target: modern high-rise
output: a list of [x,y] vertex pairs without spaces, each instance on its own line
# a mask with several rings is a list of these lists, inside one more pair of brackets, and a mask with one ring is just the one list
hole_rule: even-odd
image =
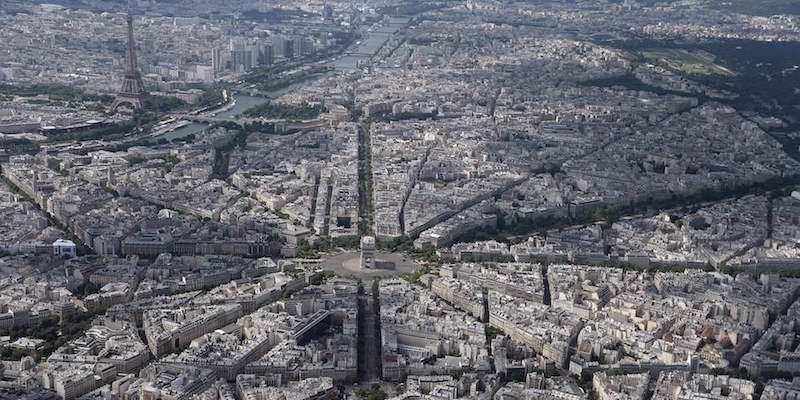
[[225,66],[222,51],[217,47],[213,47],[211,52],[212,54],[211,59],[212,57],[212,69],[215,74],[224,70]]
[[324,20],[332,20],[333,18],[333,10],[331,6],[327,4],[323,5],[322,14]]
[[263,65],[270,65],[274,63],[274,50],[271,43],[263,44],[259,49],[259,63]]
[[232,67],[234,71],[239,72],[243,72],[247,71],[251,69],[253,65],[253,49],[249,47],[240,47],[232,50]]
[[299,36],[293,37],[292,44],[293,52],[295,57],[300,57],[308,55],[313,53],[313,42],[309,39]]
[[282,57],[288,59],[293,58],[294,54],[292,41],[280,36],[276,36],[272,38],[274,54],[279,57]]

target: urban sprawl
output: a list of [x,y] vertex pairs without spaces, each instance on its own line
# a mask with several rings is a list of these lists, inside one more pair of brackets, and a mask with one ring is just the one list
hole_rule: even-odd
[[448,400],[464,398],[494,400],[791,400],[800,398],[800,33],[800,10],[781,0],[758,7],[738,0],[426,1],[255,0],[193,1],[4,0],[0,12],[0,399],[127,400]]

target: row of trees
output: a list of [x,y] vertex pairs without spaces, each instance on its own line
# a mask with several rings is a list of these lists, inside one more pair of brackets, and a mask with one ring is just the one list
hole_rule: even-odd
[[[773,198],[789,196],[794,185],[800,184],[800,176],[789,177],[774,177],[764,182],[756,182],[726,188],[721,190],[705,189],[691,195],[683,196],[674,196],[668,199],[657,201],[651,198],[645,201],[629,204],[607,205],[596,210],[571,217],[567,216],[556,217],[551,215],[533,218],[521,218],[509,224],[506,223],[506,216],[499,210],[495,210],[497,221],[496,228],[484,228],[473,230],[457,238],[455,242],[468,242],[483,241],[492,239],[507,243],[512,238],[537,233],[544,234],[547,230],[558,229],[570,226],[589,224],[595,222],[602,222],[609,226],[624,216],[630,216],[650,210],[662,210],[682,208],[682,212],[688,212],[699,205],[752,194],[764,195]],[[403,238],[387,243],[389,249],[395,249],[403,247],[408,248],[411,244],[402,242]],[[672,221],[680,230],[682,223],[678,218]]]
[[[37,361],[42,357],[47,357],[60,347],[83,334],[90,327],[94,317],[105,313],[106,308],[91,309],[87,312],[79,311],[64,317],[60,324],[57,315],[42,319],[35,326],[14,326],[6,330],[0,330],[0,336],[10,336],[12,340],[23,337],[27,337],[44,340],[42,348],[32,354]],[[0,357],[4,360],[17,360],[28,355],[28,351],[8,350],[0,351]]]
[[39,152],[40,147],[39,143],[23,138],[5,138],[0,140],[0,148],[5,149],[7,153],[11,155],[26,154],[35,154]]
[[216,105],[224,102],[223,89],[219,87],[211,87],[203,92],[198,101],[197,106],[204,107],[208,107]]
[[359,161],[358,165],[359,183],[359,203],[361,219],[359,223],[359,230],[362,235],[367,235],[372,233],[374,208],[373,201],[372,171],[371,162],[371,122],[368,118],[359,126],[358,135],[358,153]]
[[147,130],[153,126],[158,119],[156,115],[148,113],[140,113],[134,115],[132,119],[128,120],[104,125],[86,130],[69,132],[56,135],[49,137],[47,141],[52,142],[95,140],[101,139],[106,140],[118,140],[137,129]]
[[187,108],[189,104],[184,101],[175,97],[150,95],[145,102],[144,107],[148,112],[163,113],[167,113],[175,110]]
[[311,104],[295,105],[271,102],[266,103],[256,106],[245,111],[244,116],[252,118],[279,119],[286,120],[308,120],[313,119],[320,115],[324,110],[323,105],[309,105]]
[[255,71],[245,77],[244,80],[249,83],[254,84],[259,90],[266,91],[274,91],[281,90],[304,81],[318,75],[326,73],[332,70],[330,67],[325,66],[306,69],[292,74],[288,76],[282,76],[283,69],[288,67],[293,64],[289,64],[279,67],[272,67]]
[[0,95],[7,97],[33,97],[46,94],[51,101],[72,102],[98,102],[106,104],[110,104],[113,100],[113,96],[89,94],[84,92],[80,89],[62,85],[44,84],[37,84],[24,86],[0,84]]

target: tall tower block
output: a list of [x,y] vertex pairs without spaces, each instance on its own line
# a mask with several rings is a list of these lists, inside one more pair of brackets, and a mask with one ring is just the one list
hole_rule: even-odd
[[130,14],[127,17],[127,38],[126,69],[122,86],[111,107],[114,110],[123,105],[127,105],[136,110],[141,110],[144,106],[144,102],[148,95],[147,91],[145,90],[137,64],[133,27],[133,20]]

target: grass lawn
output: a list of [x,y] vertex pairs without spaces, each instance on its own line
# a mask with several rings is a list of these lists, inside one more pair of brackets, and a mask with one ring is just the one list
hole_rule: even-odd
[[736,74],[729,69],[717,64],[713,60],[714,56],[708,53],[698,52],[691,52],[687,50],[679,49],[655,48],[657,49],[648,49],[641,52],[642,56],[649,62],[656,64],[662,65],[674,71],[687,75],[710,75],[733,76]]

